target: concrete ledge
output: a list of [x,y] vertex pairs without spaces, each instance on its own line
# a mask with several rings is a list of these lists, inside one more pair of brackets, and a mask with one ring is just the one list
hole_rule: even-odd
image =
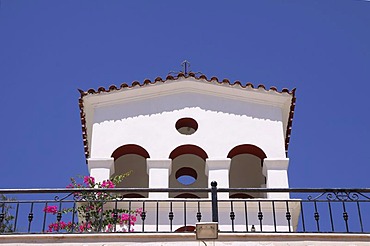
[[[3,245],[51,245],[79,245],[83,246],[92,245],[103,245],[108,246],[127,245],[136,245],[140,244],[153,245],[174,245],[179,244],[194,245],[198,246],[200,242],[195,239],[195,233],[103,233],[99,234],[24,234],[0,235],[0,244]],[[278,245],[320,245],[369,245],[370,241],[370,234],[353,234],[331,233],[220,233],[217,240],[206,241],[207,245]]]

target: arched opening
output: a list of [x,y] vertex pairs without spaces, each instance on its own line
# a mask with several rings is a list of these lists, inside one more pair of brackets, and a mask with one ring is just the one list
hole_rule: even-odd
[[[262,149],[254,145],[246,144],[234,147],[229,153],[227,157],[232,159],[231,160],[229,175],[229,188],[259,188],[264,187],[266,183],[265,178],[262,172],[262,168],[263,160],[266,156]],[[229,197],[232,198],[262,198],[266,197],[266,194],[252,193],[230,192]]]
[[[128,172],[132,170],[132,174],[127,177],[119,184],[116,186],[119,188],[149,188],[149,177],[147,173],[146,166],[146,159],[150,157],[148,153],[145,149],[138,145],[132,144],[128,144],[120,147],[115,150],[111,155],[114,159],[115,172],[112,176],[119,175]],[[144,198],[149,196],[147,192],[138,193],[122,193],[122,197],[127,198]]]
[[[183,145],[174,149],[171,153],[169,157],[172,161],[172,170],[171,174],[169,178],[169,188],[207,188],[208,182],[208,178],[205,174],[205,161],[208,156],[206,152],[201,148],[197,146],[193,145]],[[169,197],[174,198],[207,198],[209,194],[205,193],[174,192],[169,193]]]
[[175,230],[175,232],[194,232],[196,228],[194,227],[196,226],[183,226]]
[[177,181],[184,185],[189,185],[195,182],[196,182],[198,175],[196,171],[192,168],[188,167],[183,167],[179,169],[178,169],[175,174]]

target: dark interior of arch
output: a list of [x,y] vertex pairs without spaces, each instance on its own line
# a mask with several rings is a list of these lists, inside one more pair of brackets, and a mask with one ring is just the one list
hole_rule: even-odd
[[180,194],[174,197],[177,198],[200,198],[200,197],[194,194],[190,193],[184,193]]
[[121,196],[123,198],[144,198],[146,197],[140,194],[134,193],[129,193]]
[[190,118],[183,118],[179,120],[178,120],[175,125],[176,129],[179,129],[183,127],[190,127],[194,129],[195,130],[199,129],[198,128],[198,125],[196,121],[194,119]]
[[233,198],[244,198],[242,199],[249,198],[254,198],[254,197],[248,194],[244,193],[235,193],[237,194],[233,194],[228,197]]
[[183,167],[176,171],[175,175],[176,179],[177,179],[182,176],[185,176],[183,175],[194,177],[192,178],[197,179],[197,172],[193,169],[189,167]]

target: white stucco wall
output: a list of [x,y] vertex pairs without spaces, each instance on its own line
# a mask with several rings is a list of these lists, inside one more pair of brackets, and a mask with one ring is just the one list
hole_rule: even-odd
[[[285,147],[282,117],[282,110],[278,107],[247,102],[194,93],[178,93],[180,94],[169,95],[142,100],[121,103],[117,105],[96,107],[94,113],[91,146],[91,158],[103,158],[110,157],[114,150],[125,144],[137,144],[146,149],[152,159],[164,159],[168,158],[172,150],[181,145],[188,144],[196,145],[204,149],[211,159],[225,158],[232,148],[241,144],[252,144],[257,146],[265,152],[268,158],[285,158]],[[192,135],[183,135],[177,132],[175,125],[176,121],[184,117],[190,117],[198,121],[198,130]]]

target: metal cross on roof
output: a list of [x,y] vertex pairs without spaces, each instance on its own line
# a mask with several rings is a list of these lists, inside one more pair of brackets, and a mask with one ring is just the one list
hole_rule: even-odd
[[[187,75],[188,77],[189,73],[199,74],[203,74],[200,72],[192,72],[190,69],[190,62],[186,60],[184,60],[181,64],[181,65],[183,69],[184,70],[178,71],[184,74],[186,77]],[[167,74],[176,74],[179,72],[172,71]]]
[[190,62],[189,62],[186,60],[184,60],[181,64],[181,65],[183,68],[183,72],[186,76],[188,73],[188,69],[190,69]]

